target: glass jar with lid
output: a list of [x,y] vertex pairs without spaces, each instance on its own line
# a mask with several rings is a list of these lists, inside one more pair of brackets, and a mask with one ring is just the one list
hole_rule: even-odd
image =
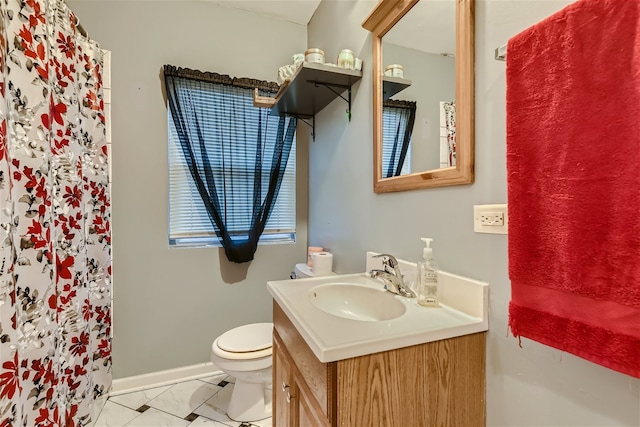
[[348,49],[343,49],[340,53],[338,57],[337,63],[338,67],[350,69],[354,69],[355,63],[355,59],[354,55],[352,51]]

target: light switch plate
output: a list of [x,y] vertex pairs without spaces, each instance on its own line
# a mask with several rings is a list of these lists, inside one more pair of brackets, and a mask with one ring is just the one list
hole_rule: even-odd
[[474,232],[480,233],[503,234],[507,234],[508,226],[507,204],[490,204],[486,205],[474,205]]

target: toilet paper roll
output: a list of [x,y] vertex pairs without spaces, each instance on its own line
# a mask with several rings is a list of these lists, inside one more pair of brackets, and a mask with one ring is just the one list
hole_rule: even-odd
[[320,247],[308,247],[308,252],[307,265],[310,267],[314,266],[313,265],[312,254],[315,253],[324,251],[324,248]]
[[333,255],[328,252],[316,252],[312,254],[313,265],[312,266],[312,271],[315,277],[322,276],[327,276],[332,274],[332,267]]

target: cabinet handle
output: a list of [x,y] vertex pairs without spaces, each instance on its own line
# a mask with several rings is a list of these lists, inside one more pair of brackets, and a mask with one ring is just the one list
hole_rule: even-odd
[[290,403],[293,398],[295,398],[295,396],[292,396],[288,390],[286,390],[290,388],[289,384],[288,386],[283,380],[282,385],[282,391],[285,392],[286,392],[286,402],[289,403]]

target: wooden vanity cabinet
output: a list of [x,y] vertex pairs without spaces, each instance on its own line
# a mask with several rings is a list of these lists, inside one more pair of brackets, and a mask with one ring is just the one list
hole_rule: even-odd
[[273,426],[331,426],[336,424],[330,420],[335,419],[335,405],[329,395],[335,388],[335,363],[321,363],[316,357],[279,306],[274,303],[273,376]]
[[[319,361],[278,304],[274,300],[273,387],[273,425],[280,427],[338,426],[342,427],[389,426],[409,427],[430,426],[485,426],[485,332],[478,333],[327,363]],[[287,391],[290,397],[287,402]]]
[[290,408],[291,395],[295,396],[295,390],[291,360],[283,346],[276,332],[274,330],[274,339],[272,353],[273,360],[272,405],[274,426],[275,420],[279,420],[277,425],[290,426],[295,424],[294,413]]

